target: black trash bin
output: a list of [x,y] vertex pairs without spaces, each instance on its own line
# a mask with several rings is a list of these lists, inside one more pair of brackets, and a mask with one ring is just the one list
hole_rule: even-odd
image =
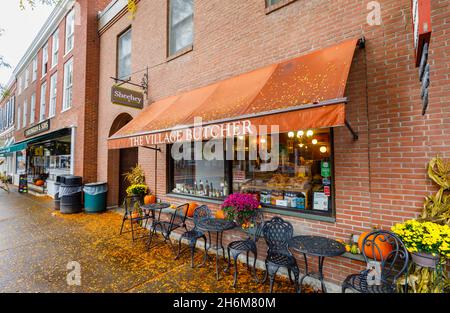
[[71,214],[78,213],[82,212],[83,207],[82,200],[82,176],[63,176],[59,191],[60,203],[60,209],[61,213],[66,214]]
[[67,175],[56,176],[55,189],[54,207],[55,210],[60,210],[60,196],[59,194],[60,186],[64,180],[64,177]]

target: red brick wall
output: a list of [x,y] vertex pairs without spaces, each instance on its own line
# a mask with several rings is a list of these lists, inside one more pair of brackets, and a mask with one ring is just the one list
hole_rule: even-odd
[[[195,35],[193,51],[169,61],[166,57],[166,1],[161,0],[151,2],[143,1],[139,3],[136,17],[133,21],[124,16],[101,36],[100,77],[98,175],[104,179],[109,165],[107,158],[106,138],[115,116],[122,112],[128,112],[133,116],[139,112],[110,104],[109,97],[112,82],[109,78],[115,71],[115,37],[131,23],[133,28],[133,72],[150,66],[150,102],[258,68],[276,62],[291,58],[353,38],[365,36],[367,40],[366,49],[356,51],[346,91],[350,101],[347,107],[348,120],[359,134],[359,140],[355,142],[346,128],[335,128],[335,154],[336,222],[332,223],[287,217],[294,225],[296,233],[318,234],[347,240],[351,233],[358,234],[377,224],[389,229],[394,223],[418,216],[425,195],[435,192],[435,186],[427,179],[426,166],[429,159],[437,154],[450,159],[450,113],[448,40],[450,8],[447,1],[432,1],[433,36],[430,53],[431,76],[430,103],[427,115],[422,116],[418,72],[414,65],[414,55],[412,41],[410,0],[380,0],[382,11],[382,25],[370,27],[365,20],[369,12],[366,8],[368,1],[352,0],[322,1],[296,1],[278,10],[266,15],[264,1],[195,1]],[[165,153],[158,153],[158,168],[154,174],[154,152],[140,148],[139,162],[145,167],[148,184],[153,191],[156,180],[158,196],[178,204],[184,201],[165,197],[166,185]],[[361,269],[361,263],[341,257],[325,262],[326,278],[334,282],[341,282],[348,273]],[[142,77],[140,73],[132,78],[137,81]]]
[[[83,176],[84,182],[91,182],[96,180],[96,161],[98,113],[98,97],[99,39],[97,33],[97,13],[105,7],[110,1],[106,0],[89,1],[85,0],[77,0],[79,11],[75,10],[77,15],[75,25],[74,49],[65,56],[65,18],[62,19],[58,26],[59,32],[59,44],[58,65],[48,71],[46,75],[41,78],[42,58],[42,47],[38,53],[38,71],[37,80],[18,96],[16,103],[23,107],[23,102],[27,98],[28,110],[28,117],[30,113],[31,94],[36,92],[36,104],[35,123],[39,122],[40,107],[41,85],[47,81],[46,96],[46,116],[48,116],[50,99],[50,78],[56,72],[58,73],[57,82],[57,95],[56,116],[51,119],[51,132],[65,127],[76,126],[75,165],[75,175]],[[64,70],[64,64],[73,57],[74,62],[73,77],[73,101],[72,108],[62,113]],[[25,129],[21,122],[21,129],[15,132],[16,142],[26,139],[23,131],[31,126],[28,121]],[[52,35],[48,39],[48,53],[50,61],[52,54]],[[28,66],[30,73],[30,83],[32,75],[32,62]]]

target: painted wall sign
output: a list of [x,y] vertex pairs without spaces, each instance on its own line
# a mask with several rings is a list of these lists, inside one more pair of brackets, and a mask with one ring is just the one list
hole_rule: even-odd
[[129,142],[129,147],[146,146],[164,144],[172,144],[176,142],[195,141],[199,141],[213,139],[218,139],[255,134],[255,130],[253,129],[250,120],[243,120],[245,121],[232,122],[220,124],[216,124],[191,128],[175,130],[166,132],[136,136],[126,138]]
[[431,16],[431,0],[411,0],[412,6],[412,12],[413,34],[414,45],[415,53],[415,59],[416,67],[419,67],[421,61],[423,48],[426,43],[430,44],[431,35],[432,31]]
[[144,96],[142,92],[140,92],[116,86],[112,86],[111,91],[111,99],[112,103],[131,107],[139,109],[143,109],[144,100]]
[[50,120],[46,120],[32,127],[25,130],[24,132],[24,136],[26,137],[30,137],[37,134],[47,131],[50,129]]

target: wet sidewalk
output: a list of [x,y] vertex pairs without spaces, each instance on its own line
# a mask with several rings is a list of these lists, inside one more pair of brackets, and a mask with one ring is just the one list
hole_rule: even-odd
[[[214,271],[214,260],[209,261],[203,268],[191,268],[189,252],[185,252],[178,260],[174,260],[173,252],[168,245],[162,244],[149,252],[142,241],[132,243],[131,234],[118,235],[121,223],[121,215],[111,212],[95,215],[80,214],[74,215],[63,215],[52,209],[53,201],[20,194],[13,190],[10,194],[0,192],[0,292],[188,292],[268,292],[269,288],[268,283],[264,286],[255,282],[244,265],[240,264],[238,286],[235,290],[232,286],[233,278],[232,273],[224,273],[221,281],[216,281]],[[81,285],[69,285],[66,278],[73,273],[73,264],[80,264]],[[278,278],[274,288],[274,292],[293,292],[293,286],[284,280]],[[201,262],[201,253],[197,252],[196,265]]]

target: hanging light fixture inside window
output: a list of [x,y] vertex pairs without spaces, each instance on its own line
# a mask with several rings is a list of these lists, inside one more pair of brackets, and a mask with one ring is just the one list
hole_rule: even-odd
[[293,131],[289,131],[291,132],[288,132],[288,137],[290,138],[294,138],[294,134],[295,135]]
[[319,142],[318,141],[317,139],[313,139],[312,142],[313,145],[315,145]]
[[304,136],[304,132],[305,131],[301,130],[297,132],[297,137],[300,138]]
[[320,148],[320,152],[324,154],[325,153],[327,152],[327,147],[325,146],[321,146]]
[[309,137],[312,137],[314,134],[313,130],[308,130],[306,134],[308,138]]

